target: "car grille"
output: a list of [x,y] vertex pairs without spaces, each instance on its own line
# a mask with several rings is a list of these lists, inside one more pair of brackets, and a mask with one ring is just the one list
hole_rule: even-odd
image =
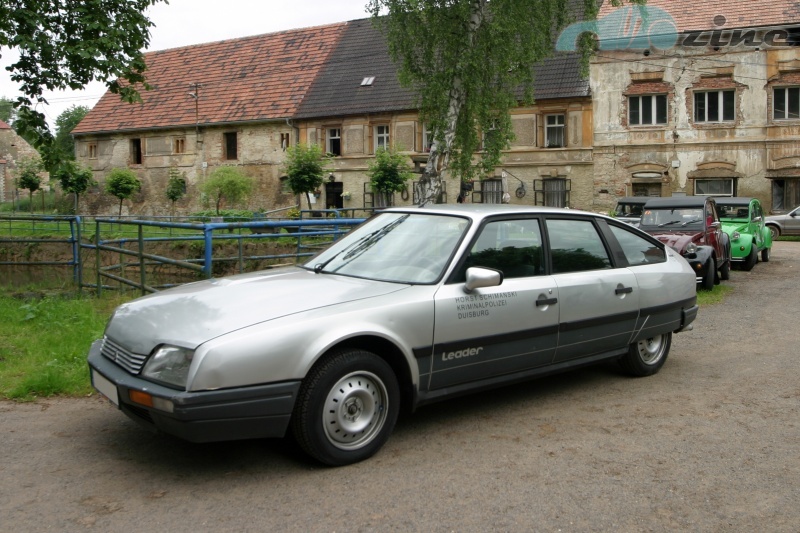
[[132,374],[138,374],[146,360],[147,356],[133,353],[106,338],[105,338],[101,352],[103,356],[119,365]]

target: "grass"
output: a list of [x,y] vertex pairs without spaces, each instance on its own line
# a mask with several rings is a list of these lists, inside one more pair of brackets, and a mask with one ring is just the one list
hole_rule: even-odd
[[34,292],[16,296],[5,294],[0,295],[0,389],[0,397],[25,401],[29,401],[41,397],[60,395],[78,396],[90,394],[92,390],[90,383],[86,357],[91,342],[102,335],[107,320],[115,307],[130,297],[112,295],[99,299],[91,297],[45,296]]
[[700,290],[697,291],[697,299],[698,305],[703,306],[713,305],[721,303],[729,293],[733,291],[732,286],[724,284],[716,285],[712,291]]

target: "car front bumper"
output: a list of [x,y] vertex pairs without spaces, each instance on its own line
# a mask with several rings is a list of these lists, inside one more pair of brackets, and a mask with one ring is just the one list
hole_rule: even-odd
[[[97,340],[89,350],[88,360],[91,371],[93,386],[127,415],[150,430],[161,431],[192,442],[207,442],[256,438],[281,437],[285,435],[300,385],[300,381],[294,381],[222,390],[195,392],[180,391],[154,383],[127,372],[101,354],[102,340]],[[131,393],[143,393],[157,399],[156,404],[169,406],[168,410],[156,408],[138,403],[131,399]]]

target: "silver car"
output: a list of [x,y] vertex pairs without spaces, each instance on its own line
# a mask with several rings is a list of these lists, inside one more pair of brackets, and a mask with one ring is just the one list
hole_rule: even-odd
[[371,457],[387,441],[401,409],[411,410],[428,403],[602,361],[615,360],[632,376],[656,374],[668,357],[672,333],[690,329],[697,313],[695,274],[680,255],[638,229],[602,215],[563,209],[464,204],[419,208],[391,208],[376,215],[305,264],[189,284],[147,296],[120,306],[110,319],[103,338],[93,343],[88,358],[94,386],[128,416],[148,427],[196,442],[284,436],[289,430],[307,453],[327,465],[344,465]]
[[783,235],[792,236],[796,236],[800,235],[800,205],[786,214],[770,216],[766,217],[765,223],[771,232],[773,240]]

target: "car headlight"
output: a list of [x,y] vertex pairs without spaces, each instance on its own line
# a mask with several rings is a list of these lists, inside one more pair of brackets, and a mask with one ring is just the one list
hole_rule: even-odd
[[686,248],[686,253],[689,254],[693,254],[697,252],[697,245],[694,243],[689,243]]
[[732,239],[735,240],[739,239],[741,235],[740,234],[738,231],[734,231],[732,234]]
[[141,375],[154,380],[184,388],[185,388],[189,370],[195,351],[184,348],[162,344],[148,360],[143,369]]

